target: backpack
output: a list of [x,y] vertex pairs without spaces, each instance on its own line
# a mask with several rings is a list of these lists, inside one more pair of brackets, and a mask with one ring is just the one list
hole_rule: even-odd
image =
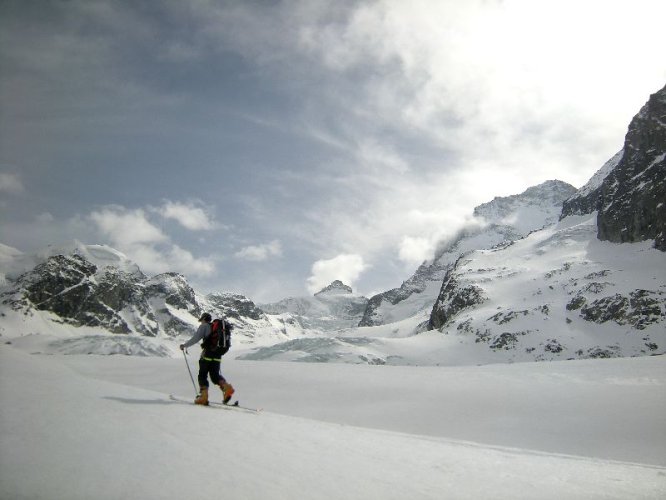
[[214,319],[211,324],[211,333],[204,341],[204,347],[209,350],[214,351],[221,356],[227,353],[231,345],[231,332],[233,328],[233,325],[224,319]]

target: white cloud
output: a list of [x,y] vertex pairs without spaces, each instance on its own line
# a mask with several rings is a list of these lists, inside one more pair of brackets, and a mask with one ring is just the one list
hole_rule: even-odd
[[[288,60],[291,72],[299,59],[309,75],[317,75],[317,83],[302,99],[317,102],[310,117],[328,125],[331,121],[320,114],[345,109],[344,119],[315,135],[359,144],[359,160],[405,170],[403,145],[392,144],[391,130],[399,136],[417,134],[432,147],[457,152],[465,161],[454,167],[474,170],[474,163],[494,163],[496,171],[519,177],[526,172],[542,181],[557,175],[564,180],[581,186],[621,145],[627,124],[649,95],[663,85],[666,72],[659,61],[661,43],[661,21],[666,15],[666,4],[657,0],[622,2],[558,0],[554,1],[509,0],[501,2],[415,0],[411,2],[379,1],[336,8],[319,3],[307,10],[302,2],[291,2],[272,9],[255,10],[252,25],[271,31],[258,38],[238,35],[244,48],[250,46],[258,59]],[[631,67],[618,72],[618,61],[623,61]],[[381,147],[371,138],[383,136]],[[284,19],[294,20],[284,29]],[[599,23],[599,12],[603,12],[604,22]]]
[[311,293],[315,293],[336,280],[340,280],[344,283],[352,287],[361,274],[367,267],[363,260],[362,256],[354,254],[341,254],[331,259],[316,261],[312,266],[311,273],[313,274],[307,279],[308,289]]
[[[315,162],[306,176],[297,168],[289,178],[282,168],[273,190],[283,187],[293,193],[278,211],[294,206],[295,217],[279,217],[293,222],[282,230],[317,256],[334,247],[339,252],[361,255],[375,269],[387,269],[380,261],[391,248],[391,259],[412,265],[430,257],[440,238],[464,225],[474,206],[500,196],[515,194],[553,177],[581,186],[621,145],[628,122],[652,92],[662,86],[666,73],[654,60],[659,60],[661,20],[666,4],[657,1],[617,2],[533,1],[438,0],[351,2],[297,1],[258,6],[251,2],[213,10],[207,34],[241,53],[273,78],[280,93],[297,92],[299,105],[288,125],[334,155]],[[620,59],[632,69],[617,73]],[[259,224],[272,219],[269,207]],[[296,191],[303,198],[294,204]],[[267,110],[263,121],[273,118]]]
[[188,230],[196,231],[207,230],[216,227],[214,220],[210,216],[204,209],[191,203],[186,203],[167,201],[163,206],[156,210],[165,218],[172,219],[176,221]]
[[18,174],[8,173],[0,173],[0,191],[9,194],[18,194],[24,192],[25,189],[21,180]]
[[[629,120],[666,77],[663,65],[659,65],[664,1],[636,0],[632,2],[527,0],[439,0],[336,2],[321,0],[291,0],[284,2],[171,2],[157,8],[161,19],[183,20],[189,28],[156,48],[152,43],[173,26],[138,16],[133,8],[111,7],[109,3],[80,4],[86,15],[66,13],[93,26],[129,27],[126,46],[108,38],[68,34],[57,22],[38,37],[20,38],[10,48],[30,69],[19,83],[32,81],[34,70],[42,82],[83,82],[84,86],[56,85],[57,103],[76,101],[78,110],[93,109],[103,122],[123,123],[135,137],[180,139],[194,168],[229,183],[224,217],[244,230],[243,241],[261,242],[238,250],[235,258],[258,261],[274,257],[293,244],[313,261],[329,252],[363,256],[362,263],[388,278],[400,264],[415,265],[428,255],[439,237],[459,226],[475,205],[555,177],[580,186],[619,148]],[[204,230],[216,224],[211,207],[200,201],[163,201],[184,190],[173,182],[171,148],[147,143],[154,162],[165,166],[159,194],[146,192],[143,211],[98,209],[93,224],[115,246],[142,255],[146,266],[163,267],[179,254],[183,264],[205,270],[185,247],[209,248],[215,236]],[[169,75],[171,61],[187,61],[202,79],[193,86],[155,88],[151,70]],[[239,67],[248,85],[228,93],[208,92],[219,72],[202,71],[213,63],[224,66],[233,77]],[[298,259],[283,258],[284,275],[302,286],[308,274],[297,275],[302,266]],[[155,55],[161,64],[132,71],[141,60],[124,56],[141,52]],[[119,67],[117,74],[145,75],[118,83],[107,79],[110,60]],[[0,191],[23,190],[19,175],[0,179]],[[247,234],[275,234],[282,233],[280,249]],[[25,110],[41,96],[25,84],[26,98],[18,101]],[[176,240],[176,224],[196,233],[194,241]],[[219,151],[225,151],[225,168],[207,169]],[[227,113],[243,127],[227,129],[221,116]],[[227,252],[236,241],[232,235],[214,250]],[[261,106],[247,97],[258,92],[266,97]],[[61,78],[60,70],[70,76],[84,71],[85,78]],[[342,276],[321,277],[322,286]],[[203,140],[187,140],[185,129]],[[78,125],[92,131],[88,119]],[[156,133],[141,135],[146,126]],[[42,143],[64,144],[51,138]],[[79,164],[71,154],[67,163]],[[42,159],[53,155],[45,148]]]
[[421,264],[424,261],[432,258],[435,249],[435,245],[429,238],[423,237],[419,237],[405,236],[402,240],[399,250],[399,258],[408,265],[417,266]]
[[183,273],[198,276],[204,276],[213,273],[216,268],[214,259],[205,257],[196,257],[189,251],[184,249],[177,245],[171,245],[166,254],[168,265],[170,270],[177,269],[182,270]]
[[175,244],[171,243],[159,246],[148,244],[135,244],[118,248],[132,260],[138,264],[141,270],[149,274],[157,274],[167,272],[179,272],[189,276],[207,276],[215,271],[215,264],[213,260],[209,258],[197,258],[190,252]]
[[93,212],[88,217],[96,226],[99,232],[109,241],[110,245],[124,253],[139,265],[141,269],[150,274],[173,271],[180,272],[186,275],[203,276],[215,271],[215,264],[213,259],[205,257],[195,257],[191,252],[172,242],[169,236],[151,222],[148,217],[148,211],[141,209],[129,209],[119,206],[109,206]]
[[109,238],[112,244],[124,247],[139,244],[149,244],[167,242],[168,238],[162,231],[148,220],[146,212],[142,209],[138,209],[130,210],[123,207],[115,206],[111,206],[92,212],[89,217],[97,226],[102,234]]
[[264,261],[271,257],[278,257],[282,255],[282,246],[280,240],[274,240],[265,244],[245,247],[234,254],[236,258],[252,261]]

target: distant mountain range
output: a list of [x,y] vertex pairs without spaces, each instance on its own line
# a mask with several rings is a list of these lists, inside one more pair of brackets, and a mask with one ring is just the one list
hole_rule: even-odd
[[106,246],[76,243],[63,247],[50,247],[35,256],[0,244],[0,333],[7,342],[28,344],[42,338],[39,348],[51,352],[173,356],[177,339],[191,334],[202,311],[229,318],[235,325],[235,356],[251,359],[389,364],[458,364],[661,354],[666,352],[666,87],[654,94],[632,121],[623,146],[580,191],[559,180],[548,181],[514,196],[497,198],[474,209],[474,221],[439,246],[432,260],[424,262],[408,280],[398,287],[366,299],[338,280],[311,297],[290,297],[271,304],[257,304],[242,295],[226,293],[201,294],[192,289],[184,276],[172,272],[149,277],[120,252]]
[[304,329],[324,331],[333,331],[357,326],[366,308],[368,301],[366,297],[353,293],[352,288],[338,280],[336,280],[311,297],[295,297],[287,298],[275,303],[260,305],[261,309],[267,313],[275,315],[291,315],[291,321],[295,321]]

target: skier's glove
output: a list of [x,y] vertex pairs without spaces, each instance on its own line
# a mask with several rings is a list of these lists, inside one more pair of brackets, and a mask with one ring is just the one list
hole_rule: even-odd
[[185,349],[185,345],[184,344],[180,344],[180,346],[179,346],[182,351],[186,350]]

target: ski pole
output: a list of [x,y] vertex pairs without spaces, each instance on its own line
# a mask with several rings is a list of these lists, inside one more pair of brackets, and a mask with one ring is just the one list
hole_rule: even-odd
[[187,353],[186,349],[183,349],[183,353],[186,364],[188,371],[189,374],[195,390],[195,395],[198,395],[198,393],[195,382],[190,369],[186,354],[188,354]]

